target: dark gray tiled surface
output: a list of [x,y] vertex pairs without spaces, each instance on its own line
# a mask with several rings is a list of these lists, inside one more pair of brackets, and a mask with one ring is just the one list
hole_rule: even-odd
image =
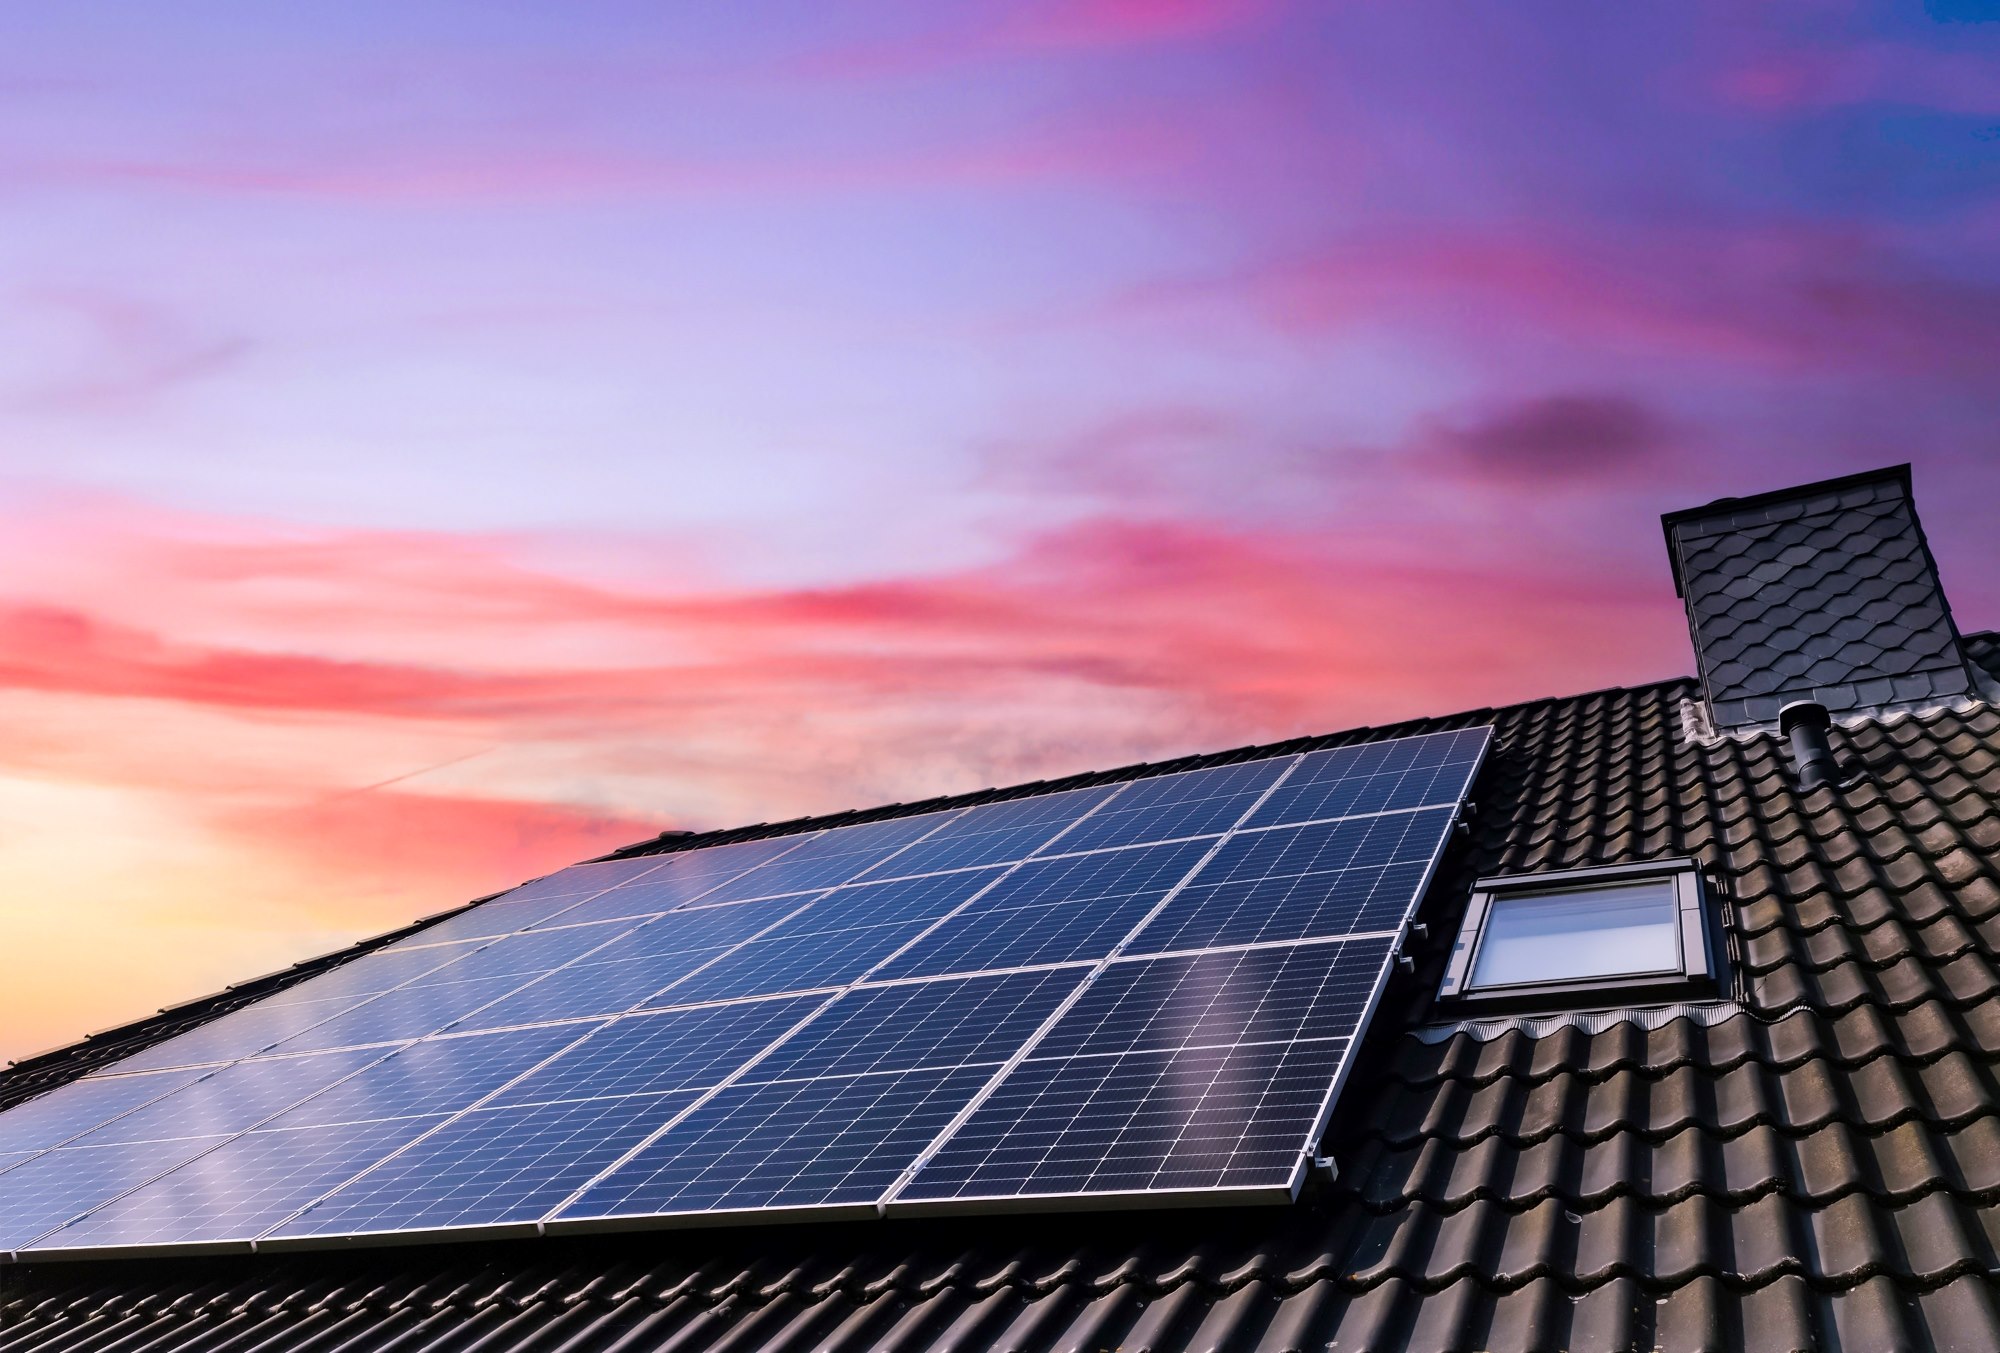
[[1857,484],[1677,520],[1669,529],[1706,688],[1717,725],[1728,727],[1774,720],[1784,702],[1814,698],[1835,711],[1961,697],[1971,689],[1946,603],[1902,479],[1892,475]]

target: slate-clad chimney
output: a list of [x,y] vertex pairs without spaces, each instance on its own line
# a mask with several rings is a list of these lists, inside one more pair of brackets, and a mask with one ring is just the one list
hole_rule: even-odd
[[1976,689],[1911,498],[1910,467],[1904,465],[1747,498],[1727,499],[1663,517],[1677,590],[1684,599],[1712,723],[1720,731],[1775,727],[1782,706],[1797,700],[1816,700],[1834,716],[1945,704],[1974,695]]

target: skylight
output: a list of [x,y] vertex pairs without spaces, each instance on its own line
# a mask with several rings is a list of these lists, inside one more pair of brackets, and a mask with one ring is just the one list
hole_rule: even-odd
[[1477,882],[1440,996],[1447,1001],[1515,1006],[1574,1004],[1573,996],[1596,1002],[1626,993],[1658,996],[1712,982],[1715,967],[1700,876],[1692,860],[1676,859],[1644,864],[1486,879]]

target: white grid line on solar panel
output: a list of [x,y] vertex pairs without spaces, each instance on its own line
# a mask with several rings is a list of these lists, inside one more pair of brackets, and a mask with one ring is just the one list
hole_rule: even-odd
[[[1463,768],[1476,764],[1482,755],[1489,731],[1484,726],[1358,743],[1304,753],[1305,765],[1288,781],[1288,792],[1345,780],[1365,780],[1384,775],[1449,767]],[[1277,796],[1281,802],[1290,794]]]
[[[750,1073],[764,1057],[771,1054],[772,1048],[768,1048],[760,1054],[728,1080],[710,1090],[705,1092],[699,1100],[684,1111],[682,1117],[694,1114],[702,1109],[708,1102],[728,1089],[738,1080]],[[605,1173],[609,1174],[613,1170],[620,1168],[631,1158],[647,1148],[655,1140],[660,1136],[670,1131],[680,1119],[676,1118],[673,1123],[666,1124],[652,1137],[634,1147],[627,1157],[623,1158]],[[590,1185],[586,1184],[577,1191],[567,1202],[572,1202],[583,1194]],[[975,891],[966,903],[960,903],[961,907],[978,897],[979,893]],[[850,988],[860,979],[858,978],[844,985],[843,990]],[[1096,807],[1101,806],[1101,801],[1085,812],[1087,817],[1089,811],[1095,811]],[[835,1000],[839,999],[840,992],[836,992],[830,1000]],[[783,1044],[784,1039],[780,1039],[778,1044]],[[912,938],[921,938],[920,934]],[[859,976],[866,977],[865,972]],[[892,957],[895,955],[891,954],[886,957]],[[779,1045],[774,1043],[774,1048]]]
[[902,1164],[988,1078],[988,1067],[912,1071],[735,1085],[709,1098],[553,1214],[549,1222],[621,1216],[649,1216],[780,1207],[788,1209],[845,1206],[871,1210],[897,1176]]
[[[1028,1040],[960,1110],[900,1174],[883,1196],[884,1202],[897,1196],[931,1156],[969,1119],[990,1096],[1093,986],[1122,947],[1121,941],[1048,1016]],[[1293,758],[1253,801],[1243,807],[1237,821],[1246,820],[1284,780],[1298,758]],[[1185,879],[1165,894],[1125,937],[1128,942],[1185,884]],[[1189,875],[1197,874],[1227,838],[1218,838]]]
[[1130,781],[1114,804],[1095,814],[1062,840],[1065,847],[1096,849],[1194,837],[1225,831],[1245,818],[1243,810],[1262,801],[1276,781],[1285,777],[1298,759],[1295,755],[1257,760]]
[[[602,1179],[620,1168],[681,1121],[700,1109],[749,1073],[789,1035],[789,1031],[762,1050],[715,1086],[701,1092],[694,1101],[672,1119],[635,1145],[596,1178]],[[591,1180],[581,1185],[550,1213],[551,1217],[582,1196],[596,1180]],[[837,995],[825,998],[829,1001],[838,999]]]
[[589,1038],[601,1021],[428,1038],[408,1044],[333,1085],[290,1106],[269,1125],[275,1128],[307,1127],[434,1114],[452,1115],[501,1092]]
[[[851,833],[903,824],[931,824],[920,833],[911,825],[894,851],[841,877],[816,869],[803,877],[789,876],[786,891],[765,894],[779,896],[842,885],[930,875],[1011,862],[1067,832],[1124,789],[1120,785],[1054,793],[845,828],[828,828],[825,849],[805,859],[809,863],[820,858],[851,859],[863,853],[840,840]],[[906,857],[926,862],[906,871],[898,866]],[[745,876],[743,890],[771,886]],[[993,855],[988,852],[1018,843],[1026,848]],[[1044,826],[1049,830],[1036,843],[1026,840]],[[953,861],[948,866],[938,866],[937,859]]]
[[[427,946],[462,934],[467,938],[490,938],[545,927],[560,917],[576,913],[605,896],[690,868],[682,862],[706,850],[576,865],[524,885],[431,926],[392,947],[402,949]],[[710,880],[706,891],[809,842],[815,833],[792,838],[775,838],[783,847]],[[740,854],[764,843],[746,842],[710,848]],[[579,876],[586,882],[564,891],[561,881]],[[543,893],[520,897],[524,891],[543,889]],[[566,899],[560,906],[548,907],[547,901]],[[602,914],[591,919],[624,919]]]
[[30,1249],[61,1250],[250,1240],[358,1174],[366,1165],[441,1124],[441,1119],[428,1117],[369,1121],[312,1129],[266,1130],[243,1133],[39,1238]]
[[[1362,1007],[1355,1020],[1355,1029],[1361,1027],[1379,994],[1387,972],[1387,960],[1394,937],[1400,934],[1401,926],[1400,922],[1396,930],[1379,936],[1348,936],[1342,941],[1343,945],[1351,944],[1359,946],[1364,959],[1376,948],[1375,942],[1378,938],[1382,956],[1376,966],[1375,979],[1362,1000]],[[1299,1147],[1301,1153],[1310,1146],[1310,1140],[1319,1132],[1347,1070],[1347,1061],[1342,1057],[1334,1068],[1331,1076],[1325,1078],[1317,1109]],[[1442,851],[1448,832],[1448,822],[1445,830],[1438,831],[1434,849],[1420,879],[1415,882],[1400,921],[1404,924],[1414,909]],[[1490,737],[1490,729],[1468,730],[1460,741],[1454,743],[1453,751],[1469,742],[1476,744],[1465,772],[1460,794],[1467,788]],[[893,1200],[902,1196],[912,1177],[919,1178],[930,1153],[927,1153],[893,1193],[884,1200],[886,1206],[893,1206]],[[1252,821],[1263,815],[1266,805],[1282,786],[1290,783],[1289,777],[1285,777],[1246,815],[1243,821]],[[1045,1030],[1018,1063],[1025,1066],[1029,1054],[1035,1053],[1050,1045],[1047,1041],[1050,1031]],[[956,1135],[975,1114],[972,1110],[962,1115],[950,1133],[943,1140],[947,1142],[956,1139]],[[1215,956],[1205,953],[1189,956],[1193,961],[1213,963],[1217,961]],[[1296,1185],[1299,1165],[1295,1164],[1286,1186],[1288,1190]],[[1303,947],[1274,943],[1254,947],[1265,948]],[[1005,1086],[1015,1073],[1011,1067],[1000,1085]],[[1071,1006],[1081,1006],[1085,998],[1081,993]],[[1100,974],[1092,977],[1089,989],[1094,988]],[[1362,945],[1364,937],[1372,942]],[[939,1150],[939,1144],[934,1144],[933,1151]],[[1111,971],[1109,963],[1103,971]],[[1453,817],[1457,811],[1453,804]],[[1342,955],[1347,951],[1343,946]]]
[[[1047,963],[1100,957],[1112,947],[1098,933],[1125,935],[1154,896],[1189,876],[1207,848],[1196,842],[1179,842],[1037,858],[1020,862],[872,971],[869,975],[919,976],[1042,966]],[[1089,923],[1084,935],[1061,923],[1077,920]],[[1103,905],[1113,899],[1139,899],[1120,908]]]
[[959,978],[890,987],[852,988],[824,1005],[775,1044],[739,1081],[745,1084],[833,1076],[998,1064],[1024,1043],[1050,1009],[1081,979],[1082,973],[1073,969]]
[[344,995],[364,996],[387,990],[447,965],[487,942],[481,939],[468,939],[425,948],[407,950],[385,949],[356,956],[330,970],[258,999],[257,1003],[268,1007],[339,998]]
[[1457,809],[1435,808],[1233,833],[1217,854],[1125,948],[1125,952],[1214,947],[1266,938],[1303,938],[1400,924],[1449,830]]
[[448,917],[389,947],[397,949],[415,948],[456,939],[491,938],[525,929],[535,921],[566,911],[592,896],[656,870],[660,862],[657,857],[642,857],[632,860],[584,863],[532,881]]
[[907,1202],[1196,1191],[1287,1189],[1324,1087],[1351,1047],[1348,1038],[1324,1038],[1167,1053],[1143,1052],[1026,1062],[896,1197]]
[[[952,1148],[961,1133],[970,1133],[967,1149],[977,1155],[979,1143],[1016,1118],[1006,1099],[982,1120],[979,1113],[1020,1074],[1031,1084],[1048,1074],[1036,1064],[1072,1065],[1094,1053],[1108,1059],[1148,1053],[1174,1058],[1186,1054],[1353,1037],[1391,947],[1386,937],[1373,942],[1339,941],[1332,960],[1323,958],[1325,945],[1277,945],[1223,955],[1202,953],[1183,960],[1140,960],[1097,974],[995,1086],[912,1170],[890,1199],[905,1197],[910,1180],[921,1180],[929,1162]],[[1315,1112],[1323,1112],[1331,1079],[1321,1086]],[[1335,1026],[1308,1034],[1307,1017]],[[1292,1153],[1296,1158],[1309,1132],[1300,1131]],[[928,1187],[913,1196],[934,1196]]]
[[[1443,759],[1425,760],[1425,748],[1366,756],[1360,755],[1397,746],[1391,742],[1309,754],[1298,775],[1288,780],[1286,790],[1264,805],[1250,827],[1349,816],[1363,802],[1382,812],[1461,801],[1483,745],[1483,736],[1434,735],[1449,740],[1431,746],[1447,748]],[[1322,761],[1318,758],[1341,758],[1335,761]]]
[[79,1196],[97,1199],[90,1207],[121,1197],[205,1151],[213,1149],[231,1138],[221,1137],[210,1140],[183,1140],[85,1148],[65,1148],[44,1152],[8,1171],[6,1189],[0,1189],[0,1249],[17,1258],[19,1250],[89,1211],[75,1202]]
[[[856,978],[856,982],[863,981],[893,964],[970,909],[976,907],[994,889],[1001,886],[1026,866],[1026,861],[1003,867],[981,888],[975,888],[955,907],[947,911],[909,937],[903,945],[886,955]],[[1069,821],[1066,831],[1089,819],[1108,803],[1116,801],[1125,786],[1118,786],[1109,793],[1090,802],[1079,815]]]
[[[756,867],[784,858],[814,838],[815,833],[740,843],[658,857],[658,867],[644,875],[584,898],[563,912],[533,923],[528,929],[535,930],[593,920],[625,919],[667,913],[693,904]],[[702,856],[720,852],[730,853],[731,860],[714,869],[696,868]]]
[[203,1073],[191,1070],[169,1070],[106,1078],[77,1080],[0,1113],[0,1152],[30,1156],[67,1143],[114,1119],[138,1110],[199,1079]]
[[[304,1131],[306,1127],[347,1126],[313,1123],[294,1129],[284,1122],[288,1118],[312,1118],[312,1113],[300,1111],[326,1094],[336,1095],[377,1068],[422,1043],[390,1050],[388,1057],[381,1055],[353,1066],[348,1073],[289,1103],[278,1105],[232,1133],[199,1139],[173,1138],[165,1141],[198,1141],[212,1144],[206,1150],[215,1150],[243,1136],[265,1130],[289,1130]],[[530,1064],[520,1067],[515,1075],[504,1077],[506,1085],[539,1069],[541,1065],[568,1047],[593,1025],[569,1030],[557,1037],[553,1031],[542,1035],[540,1045],[552,1049],[544,1056],[530,1059]],[[144,1189],[150,1188],[154,1182],[180,1169],[189,1160],[183,1155],[175,1155],[172,1163],[158,1174],[137,1183],[115,1197],[100,1199],[86,1207],[77,1217],[87,1217]],[[239,1069],[305,1063],[308,1058],[275,1058],[241,1062],[224,1070],[233,1072]],[[449,1112],[444,1114],[398,1114],[381,1116],[402,1119],[435,1117],[440,1126],[453,1115]],[[425,1099],[436,1099],[440,1086],[436,1079],[428,1079],[423,1087]],[[176,1092],[180,1094],[220,1078],[220,1073],[202,1078]],[[136,1147],[158,1147],[160,1152],[168,1149],[159,1139],[149,1141],[118,1144]],[[509,1040],[518,1061],[525,1040],[517,1039]],[[174,1097],[168,1094],[143,1107],[152,1108]],[[233,1086],[217,1086],[226,1093],[238,1093]],[[177,1235],[164,1238],[175,1241],[184,1238]],[[358,1119],[354,1122],[378,1121],[376,1119]],[[288,1139],[295,1142],[307,1140],[301,1137]],[[471,1046],[469,1041],[461,1040],[461,1046]],[[337,1057],[337,1054],[319,1054],[323,1057]],[[485,1096],[479,1096],[476,1102],[483,1102]],[[80,1233],[71,1231],[71,1239]],[[473,1070],[480,1069],[476,1060]],[[47,1239],[48,1232],[38,1239]],[[490,1092],[497,1093],[500,1086]]]
[[891,883],[902,900],[931,896],[930,915],[909,916],[881,924],[813,928],[814,911],[831,899],[855,897],[859,889],[822,894],[779,924],[724,957],[655,994],[656,1000],[711,999],[843,986],[861,980],[933,927],[937,918],[952,911],[993,883],[999,871],[979,870],[926,876]]
[[753,1053],[772,1048],[829,1003],[821,996],[788,996],[631,1014],[603,1025],[530,1073],[497,1092],[487,1106],[514,1106],[628,1094],[651,1094],[709,1089],[745,1065]]
[[283,1039],[313,1027],[376,998],[371,996],[281,1006],[247,1005],[112,1064],[124,1073],[205,1067],[232,1062],[270,1049]]
[[687,1092],[612,1096],[524,1105],[487,1107],[468,1111],[375,1169],[354,1178],[266,1232],[264,1238],[454,1230],[538,1221],[553,1207],[694,1097]]
[[962,809],[828,829],[813,839],[812,848],[802,848],[741,875],[702,897],[703,901],[749,900],[808,891],[819,891],[854,880],[870,868],[897,855],[966,811]]
[[307,1212],[317,1203],[381,1168],[389,1167],[403,1155],[471,1114],[489,1107],[510,1090],[540,1073],[598,1030],[600,1026],[593,1023],[584,1035],[559,1042],[547,1055],[527,1066],[501,1084],[495,1085],[474,1101],[456,1112],[438,1119],[432,1126],[327,1190],[305,1200],[293,1212],[278,1218],[267,1227],[266,1231],[277,1231]]
[[[392,1158],[402,1150],[475,1108],[483,1107],[493,1097],[524,1078],[533,1075],[597,1027],[593,1024],[538,1031],[539,1037],[526,1039],[505,1034],[478,1036],[495,1055],[481,1064],[475,1058],[474,1070],[486,1069],[487,1079],[498,1081],[453,1111],[441,1113],[394,1114],[334,1123],[307,1122],[295,1127],[283,1121],[288,1118],[312,1118],[316,1115],[305,1107],[312,1105],[316,1096],[267,1117],[234,1137],[222,1139],[221,1146],[260,1132],[304,1133],[332,1130],[339,1134],[373,1123],[388,1122],[410,1124],[422,1119],[432,1126],[420,1129],[398,1148],[367,1166],[367,1170]],[[386,1057],[370,1063],[322,1092],[336,1094],[370,1071],[392,1060]],[[477,1045],[474,1038],[446,1038],[395,1050],[399,1054],[416,1049],[455,1043],[459,1049]],[[99,1203],[84,1215],[91,1215],[163,1179],[158,1175],[115,1199]],[[425,1099],[435,1099],[440,1085],[428,1078],[423,1088]],[[288,1212],[269,1223],[270,1227],[283,1224],[295,1212]],[[178,1242],[186,1236],[162,1236],[160,1243]],[[301,1199],[299,1207],[309,1206],[320,1194]],[[309,1142],[305,1135],[286,1138],[293,1142]],[[408,1068],[422,1077],[424,1069],[419,1065]],[[510,1075],[505,1072],[510,1061],[516,1068]],[[497,1066],[502,1069],[497,1078],[490,1068]],[[85,1233],[70,1231],[69,1240]],[[337,1188],[354,1175],[335,1182]],[[391,1135],[402,1136],[400,1127]]]
[[334,1086],[396,1050],[348,1049],[284,1058],[250,1058],[221,1067],[166,1096],[102,1124],[74,1140],[82,1145],[102,1145],[233,1134],[245,1131]]
[[[149,1048],[93,1074],[103,1075],[114,1069],[140,1070],[230,1062],[288,1044],[290,1051],[392,1042],[434,1032],[435,1028],[345,1038],[337,1032],[333,1043],[324,1042],[326,1027],[338,1020],[366,1026],[381,1017],[396,1021],[378,1001],[435,985],[452,985],[458,995],[474,995],[480,990],[471,983],[446,983],[440,974],[464,971],[459,965],[516,941],[541,953],[559,952],[563,946],[583,944],[591,927],[577,927],[569,931],[530,935],[519,933],[463,941],[448,947],[468,951],[372,993],[359,990],[327,1002],[260,1000],[180,1036]],[[326,977],[352,969],[362,971],[357,981],[372,984],[376,964],[403,965],[411,952],[391,948],[361,956]],[[604,934],[607,943],[638,926],[606,923]],[[515,974],[517,985],[530,983],[544,974],[531,969]],[[502,968],[515,965],[503,953],[494,963]],[[449,1004],[449,997],[439,997],[432,1005]],[[479,981],[495,983],[502,979],[486,978]],[[496,997],[507,994],[494,987]]]
[[[53,1231],[146,1187],[185,1164],[281,1116],[290,1105],[280,1104],[259,1115],[253,1114],[253,1121],[232,1132],[198,1136],[155,1137],[138,1140],[88,1144],[86,1139],[94,1133],[70,1139],[63,1147],[92,1151],[92,1157],[61,1157],[50,1168],[62,1168],[66,1160],[118,1160],[132,1163],[132,1170],[120,1174],[125,1183],[108,1197],[100,1197],[72,1215],[58,1221]],[[200,1087],[237,1068],[255,1064],[245,1061],[211,1072],[137,1107],[141,1112],[166,1104],[178,1095]],[[269,1059],[270,1064],[299,1064],[310,1060],[302,1057]],[[349,1069],[347,1078],[360,1073],[370,1063],[364,1062]],[[139,1177],[140,1165],[157,1168],[154,1173]],[[100,1126],[112,1127],[126,1116],[121,1115]],[[44,1238],[49,1231],[28,1240]],[[28,1243],[17,1236],[14,1243]]]
[[1392,944],[1388,936],[1371,939],[1277,945],[1108,965],[1028,1054],[1030,1058],[1067,1057],[1095,1051],[1145,1051],[1228,1043],[1261,1042],[1300,1037],[1349,1037],[1353,1027],[1323,1027],[1324,1021],[1348,1021],[1361,1010]]
[[872,871],[877,879],[940,872],[950,869],[1016,862],[1050,846],[1122,794],[1125,785],[1090,788],[973,807]]
[[[390,1029],[399,1028],[401,1038],[414,1038],[453,1029],[504,1027],[473,1023],[486,1012],[523,996],[530,988],[590,966],[583,960],[612,946],[606,943],[543,973],[454,984],[456,992],[437,986],[405,985],[289,1038],[277,1046],[304,1047],[365,1046],[367,1041],[395,1041],[387,1036]],[[770,921],[737,944],[717,947],[699,964],[677,978],[655,968],[662,980],[624,1006],[625,1010],[642,1006],[661,990],[714,963],[789,917],[795,910],[769,909]],[[651,928],[647,923],[624,928],[617,938],[636,935]],[[387,1006],[379,1003],[403,996],[410,999]],[[618,1014],[624,1010],[579,1012],[600,1015]]]
[[[609,953],[627,939],[630,957],[599,962],[578,960],[543,975],[462,1018],[454,1027],[503,1027],[544,1022],[551,1018],[618,1014],[645,1007],[674,984],[711,966],[799,912],[801,899],[765,899],[685,912],[674,912],[649,920],[594,954]],[[735,941],[701,949],[677,949],[678,944],[736,934]],[[598,989],[605,993],[602,1002],[590,999]]]

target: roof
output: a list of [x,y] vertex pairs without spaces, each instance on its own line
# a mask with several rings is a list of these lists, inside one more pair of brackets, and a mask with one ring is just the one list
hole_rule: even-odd
[[[1578,1018],[1443,1031],[1420,1023],[1447,938],[1439,937],[1383,1024],[1371,1078],[1381,1096],[1329,1130],[1341,1178],[1290,1208],[1232,1212],[1080,1214],[648,1233],[468,1246],[0,1268],[0,1353],[183,1349],[233,1353],[868,1349],[1937,1348],[2000,1348],[2000,1307],[1988,1278],[2000,1260],[2000,884],[2000,714],[1981,704],[1836,727],[1844,783],[1799,793],[1774,735],[1692,742],[1680,734],[1687,679],[1287,744],[1278,750],[1492,722],[1496,741],[1474,794],[1480,810],[1432,900],[1455,908],[1477,876],[1692,854],[1722,884],[1739,1001],[1610,1022]],[[21,1065],[0,1077],[0,1103],[35,1093],[318,969],[312,965]],[[2000,635],[1968,636],[1971,659],[2000,676]],[[746,833],[647,842],[645,851],[687,848]]]

